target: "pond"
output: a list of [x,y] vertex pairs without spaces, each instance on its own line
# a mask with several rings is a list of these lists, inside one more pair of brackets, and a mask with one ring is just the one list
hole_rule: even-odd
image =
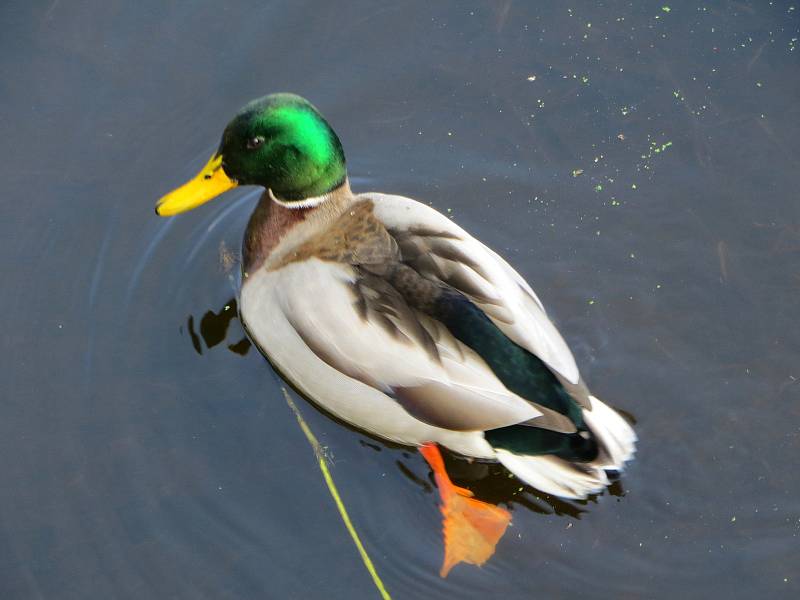
[[339,423],[286,388],[323,448],[330,471],[367,554],[392,598],[793,598],[800,596],[800,209],[797,175],[800,164],[800,7],[794,2],[343,2],[52,2],[4,2],[0,60],[2,231],[4,330],[0,427],[0,596],[7,598],[363,598],[380,597],[329,493],[312,450],[282,392],[285,384],[249,342],[237,316],[238,260],[242,234],[259,192],[245,186],[189,214],[167,220],[153,214],[155,199],[196,173],[214,151],[225,123],[246,101],[279,90],[302,94],[320,108],[343,140],[353,189],[405,194],[432,205],[506,257],[536,290],[572,349],[592,392],[629,415],[640,438],[636,459],[609,490],[586,501],[561,501],[523,485],[501,468],[445,456],[454,482],[511,511],[513,523],[484,567],[458,564],[445,579],[439,577],[443,549],[439,500],[429,467],[416,450],[387,444]]

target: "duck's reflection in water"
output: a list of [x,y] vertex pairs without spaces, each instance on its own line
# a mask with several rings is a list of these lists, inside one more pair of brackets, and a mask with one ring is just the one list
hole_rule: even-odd
[[[196,352],[202,356],[204,343],[206,349],[210,349],[226,341],[228,331],[232,321],[238,318],[238,308],[236,298],[231,298],[217,311],[209,310],[204,313],[199,322],[199,327],[196,327],[194,316],[189,314],[186,326],[193,346]],[[243,356],[248,353],[252,345],[245,334],[238,342],[226,344],[227,350]]]

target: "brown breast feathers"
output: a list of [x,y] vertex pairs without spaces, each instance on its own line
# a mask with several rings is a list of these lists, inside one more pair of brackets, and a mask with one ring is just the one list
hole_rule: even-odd
[[398,246],[380,221],[373,215],[373,201],[366,200],[354,204],[341,215],[326,229],[287,253],[270,270],[277,270],[290,264],[314,258],[326,261],[337,262],[358,266],[378,266],[385,263],[396,263],[399,257]]

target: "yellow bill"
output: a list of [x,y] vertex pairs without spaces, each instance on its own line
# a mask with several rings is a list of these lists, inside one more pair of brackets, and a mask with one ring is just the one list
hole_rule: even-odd
[[222,155],[215,153],[199,173],[188,182],[164,196],[156,203],[156,213],[161,216],[170,216],[190,210],[207,202],[226,191],[239,185],[236,181],[229,178],[222,167]]

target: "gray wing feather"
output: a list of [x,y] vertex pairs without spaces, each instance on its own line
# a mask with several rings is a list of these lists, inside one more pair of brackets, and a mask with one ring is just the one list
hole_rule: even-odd
[[584,389],[574,359],[565,342],[548,317],[539,299],[522,277],[502,258],[448,219],[428,206],[404,197],[381,194],[366,194],[375,204],[375,213],[396,240],[404,261],[426,278],[444,283],[462,292],[481,308],[509,338],[543,360],[562,381]]
[[426,423],[451,430],[480,431],[525,422],[542,414],[535,406],[511,392],[499,380],[480,356],[454,338],[444,326],[408,304],[394,286],[361,267],[313,260],[294,264],[282,269],[279,293],[281,309],[299,336],[318,357],[339,371],[380,390],[395,398],[409,413]]

